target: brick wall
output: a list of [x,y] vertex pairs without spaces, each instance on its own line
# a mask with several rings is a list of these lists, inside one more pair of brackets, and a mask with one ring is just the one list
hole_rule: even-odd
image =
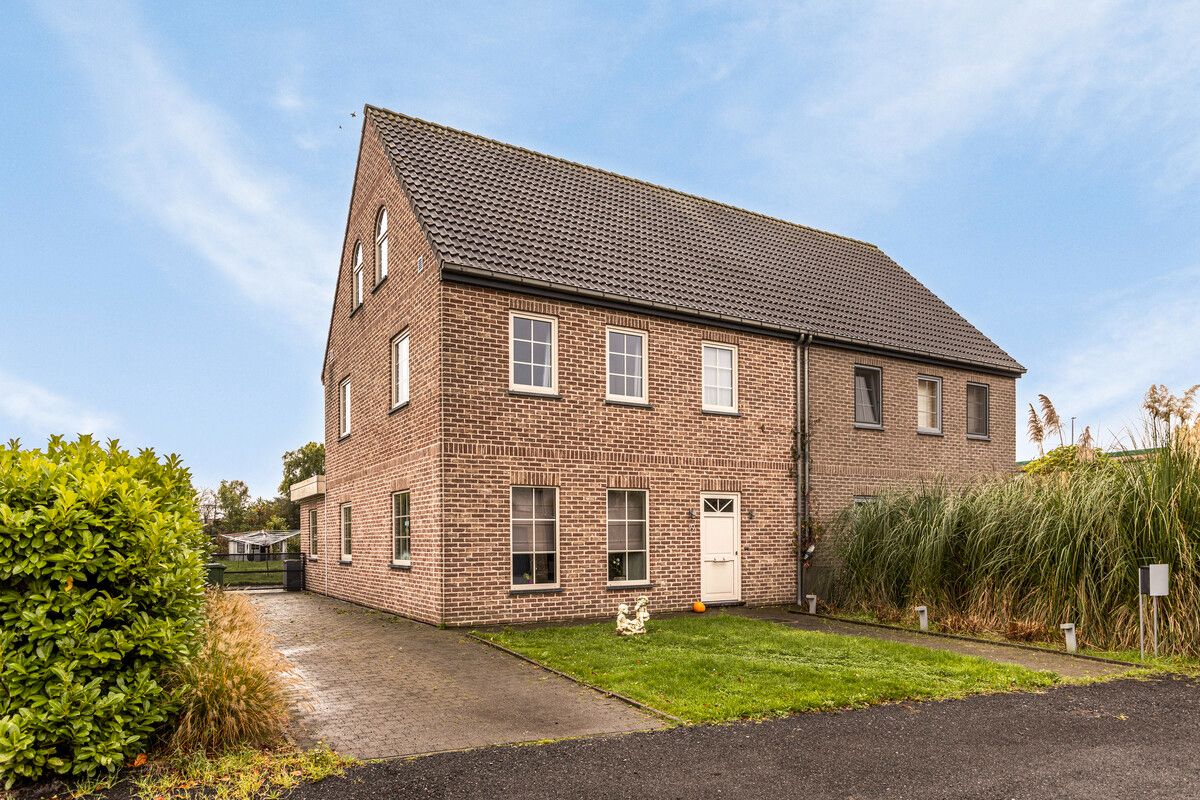
[[[307,586],[311,590],[431,622],[441,620],[439,431],[440,419],[440,283],[435,258],[369,121],[364,129],[334,301],[324,373],[327,496],[321,499],[320,550],[315,561],[308,562]],[[392,569],[391,493],[409,489],[413,517],[411,570]],[[391,410],[391,340],[405,329],[410,332],[410,404]],[[386,280],[376,286],[375,224],[379,207],[386,206],[389,218],[389,272]],[[352,313],[351,261],[355,242],[361,239],[364,251],[364,303]],[[346,501],[352,504],[353,553],[351,563],[341,563],[339,508]],[[351,379],[352,434],[339,440],[339,384],[348,375]]]

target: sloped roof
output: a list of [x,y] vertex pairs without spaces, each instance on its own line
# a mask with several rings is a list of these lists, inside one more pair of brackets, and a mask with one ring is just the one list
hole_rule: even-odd
[[385,147],[446,267],[679,310],[736,320],[744,324],[809,333],[822,339],[1011,372],[1023,372],[1022,366],[873,244],[788,222],[367,105],[366,115],[376,125]]

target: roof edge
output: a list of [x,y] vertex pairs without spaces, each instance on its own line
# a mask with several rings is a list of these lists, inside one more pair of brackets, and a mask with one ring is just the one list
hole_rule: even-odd
[[486,136],[367,103],[363,106],[365,112],[391,116],[409,120],[481,141],[523,152],[535,156],[652,188],[774,222],[807,230],[812,232],[880,250],[879,246],[871,242],[760,212],[621,173],[554,155]]
[[970,361],[920,351],[884,346],[869,342],[782,326],[730,315],[723,315],[692,308],[643,300],[613,293],[583,289],[573,286],[517,276],[442,260],[441,269],[443,276],[448,274],[482,278],[520,290],[533,289],[603,302],[618,303],[643,309],[649,313],[672,314],[723,325],[752,329],[773,335],[794,338],[811,335],[814,342],[842,348],[894,356],[931,363],[1020,378],[1027,372],[1026,368],[1014,359],[1016,368],[1004,365]]

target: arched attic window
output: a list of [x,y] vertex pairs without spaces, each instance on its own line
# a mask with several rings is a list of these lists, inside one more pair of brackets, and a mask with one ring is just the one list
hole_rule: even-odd
[[361,241],[357,241],[353,251],[352,295],[353,301],[353,306],[352,310],[357,308],[363,303],[363,257]]
[[376,283],[382,282],[388,276],[388,216],[386,207],[381,207],[377,215],[376,230]]

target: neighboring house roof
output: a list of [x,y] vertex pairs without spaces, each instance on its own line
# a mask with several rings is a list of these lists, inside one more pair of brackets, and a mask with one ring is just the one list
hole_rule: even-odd
[[251,531],[234,534],[219,534],[229,540],[246,544],[262,546],[269,546],[293,537],[299,535],[301,531],[297,530],[287,531],[261,530],[257,531]]
[[762,328],[814,334],[815,338],[1020,374],[1025,368],[874,245],[774,218],[367,105],[365,114],[375,123],[387,151],[446,270],[511,281],[729,320]]

